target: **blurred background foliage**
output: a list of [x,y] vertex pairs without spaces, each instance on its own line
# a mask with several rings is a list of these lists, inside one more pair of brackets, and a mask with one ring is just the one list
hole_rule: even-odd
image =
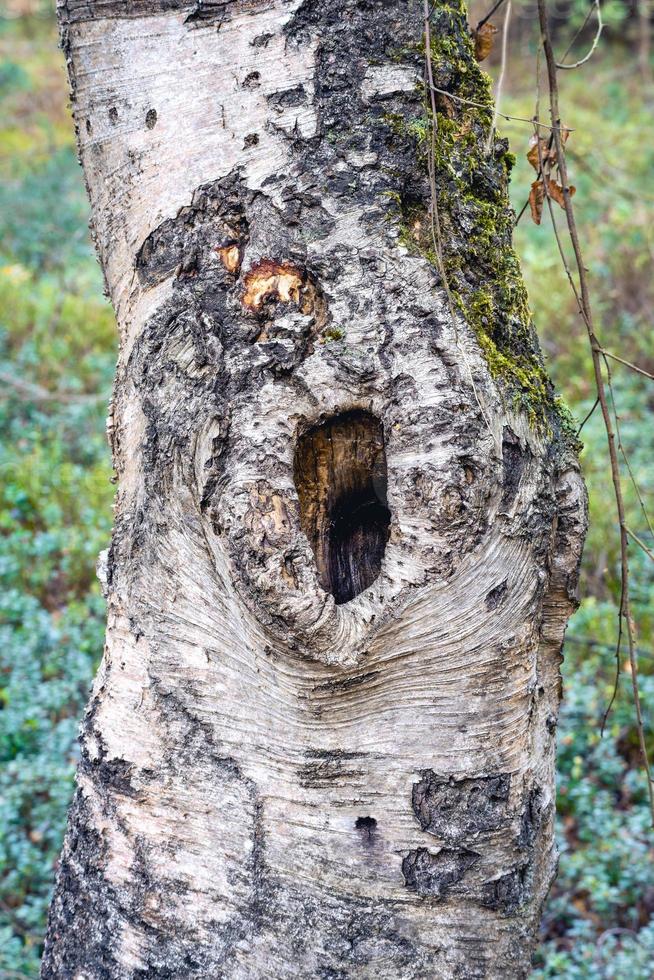
[[[104,604],[93,572],[97,553],[109,543],[113,489],[104,426],[117,345],[114,323],[87,233],[88,209],[67,107],[65,73],[51,4],[42,0],[6,0],[0,19],[0,794],[0,979],[37,977],[47,905],[62,838],[76,759],[75,734],[103,644]],[[583,464],[590,491],[591,525],[584,556],[581,606],[568,631],[559,742],[559,876],[546,908],[533,979],[652,980],[654,957],[654,851],[624,655],[619,693],[603,739],[599,727],[613,687],[619,554],[604,434],[598,412],[583,428]],[[649,0],[611,0],[603,8],[607,26],[594,58],[579,71],[560,73],[564,122],[575,130],[568,143],[569,164],[601,338],[605,346],[654,373],[652,330],[654,234],[654,145],[650,136],[654,94],[649,65]],[[582,420],[595,398],[585,331],[564,276],[547,214],[538,228],[524,214],[515,235],[550,372],[575,415]],[[654,385],[615,363],[613,377],[623,442],[645,502],[654,507]],[[532,0],[513,0],[502,110],[528,118],[534,113],[537,34]],[[633,551],[632,564],[648,741],[654,752],[654,573],[643,552]],[[534,174],[526,159],[530,126],[500,121],[517,159],[511,188],[516,213],[526,201]],[[559,1],[551,6],[556,40],[561,54],[589,11],[588,0]],[[629,523],[652,548],[653,541],[634,492],[627,488]],[[595,31],[592,17],[571,57],[584,53]],[[473,26],[490,7],[474,2],[470,19]],[[498,43],[486,66],[497,77]],[[505,14],[501,9],[492,20],[500,28]]]

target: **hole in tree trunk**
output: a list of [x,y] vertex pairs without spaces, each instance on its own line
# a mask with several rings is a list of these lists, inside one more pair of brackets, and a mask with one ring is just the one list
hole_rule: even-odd
[[382,425],[376,418],[361,409],[331,418],[306,432],[299,438],[294,460],[294,477],[299,499],[301,526],[312,547],[322,587],[332,593],[337,604],[346,603],[372,584],[378,576],[389,533],[390,513],[387,504],[387,470]]

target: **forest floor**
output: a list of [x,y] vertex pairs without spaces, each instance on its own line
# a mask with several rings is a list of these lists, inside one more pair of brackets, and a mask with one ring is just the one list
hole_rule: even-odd
[[[37,977],[47,906],[73,784],[76,731],[103,644],[104,604],[93,572],[97,553],[109,543],[113,489],[104,426],[116,353],[115,325],[88,237],[88,209],[66,101],[66,83],[52,15],[0,20],[0,690],[0,979]],[[558,835],[561,852],[560,872],[547,906],[532,979],[651,980],[654,957],[654,856],[643,775],[639,762],[626,656],[621,656],[622,682],[602,739],[599,728],[614,682],[618,548],[606,448],[598,412],[583,428],[583,464],[590,491],[591,526],[584,557],[580,607],[569,628],[564,668],[564,696],[559,733]],[[569,72],[563,79],[564,121],[575,130],[569,141],[569,160],[602,343],[654,373],[651,320],[654,295],[654,196],[651,191],[654,151],[649,134],[654,92],[643,91],[628,50],[614,43],[599,51],[589,72]],[[550,372],[575,416],[582,420],[594,402],[592,374],[585,332],[564,276],[548,218],[537,228],[526,212],[515,237]],[[624,447],[646,502],[654,497],[654,389],[648,380],[616,364],[613,379]],[[654,573],[639,550],[632,558],[642,674],[642,696],[650,721],[654,710]],[[509,65],[502,102],[503,112],[530,117],[535,109],[534,56],[526,41]],[[534,174],[526,160],[530,127],[499,121],[518,159],[511,188],[517,212],[526,201]],[[652,547],[652,540],[634,492],[628,491],[629,522]]]

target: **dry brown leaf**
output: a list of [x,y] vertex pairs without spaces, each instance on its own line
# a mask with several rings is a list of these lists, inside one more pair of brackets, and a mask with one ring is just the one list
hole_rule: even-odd
[[[563,187],[557,181],[550,180],[548,183],[548,191],[551,198],[563,208],[565,208],[564,195]],[[576,188],[570,184],[569,189],[570,198],[574,195]]]
[[536,135],[532,135],[529,142],[530,149],[527,154],[527,159],[537,172],[540,168],[540,161],[541,157],[544,163],[546,161],[548,153],[547,141],[540,137],[540,155],[539,152],[539,140]]
[[564,195],[562,186],[558,184],[555,180],[549,180],[547,189],[549,197],[557,203],[564,209]]
[[532,218],[535,224],[540,225],[541,221],[542,212],[545,193],[544,185],[541,180],[537,180],[532,183],[529,198],[529,202]]
[[477,30],[473,32],[473,36],[475,48],[475,55],[477,62],[483,61],[490,53],[493,47],[494,41],[494,37],[498,30],[495,26],[487,22]]

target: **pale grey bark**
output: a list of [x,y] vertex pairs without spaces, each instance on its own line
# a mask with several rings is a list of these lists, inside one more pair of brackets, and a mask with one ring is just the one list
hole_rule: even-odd
[[63,0],[60,15],[96,241],[120,328],[120,351],[109,429],[118,481],[113,541],[104,572],[109,609],[106,650],[83,726],[82,759],[51,914],[42,974],[46,978],[506,978],[526,975],[540,911],[554,872],[554,769],[560,652],[574,593],[585,524],[585,496],[577,465],[552,412],[549,429],[534,427],[492,376],[466,320],[453,324],[432,263],[403,244],[398,198],[428,194],[414,141],[394,131],[397,115],[421,117],[421,4],[407,1],[322,3],[285,0],[193,4]]

